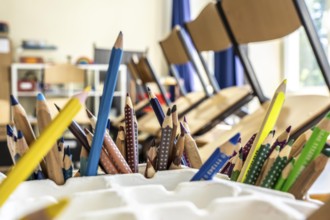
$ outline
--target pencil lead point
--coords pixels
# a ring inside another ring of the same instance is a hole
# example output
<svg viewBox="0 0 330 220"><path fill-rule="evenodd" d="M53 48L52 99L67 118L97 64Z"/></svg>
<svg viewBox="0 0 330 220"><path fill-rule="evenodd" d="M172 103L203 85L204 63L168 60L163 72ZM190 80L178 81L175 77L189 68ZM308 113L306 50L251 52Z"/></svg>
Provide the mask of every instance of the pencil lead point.
<svg viewBox="0 0 330 220"><path fill-rule="evenodd" d="M130 97L129 93L126 93L126 96L129 97Z"/></svg>
<svg viewBox="0 0 330 220"><path fill-rule="evenodd" d="M175 105L173 105L172 109L172 113L173 113L177 110L177 106Z"/></svg>
<svg viewBox="0 0 330 220"><path fill-rule="evenodd" d="M13 137L13 131L12 127L8 124L6 126L7 134L8 136Z"/></svg>
<svg viewBox="0 0 330 220"><path fill-rule="evenodd" d="M22 131L18 130L17 133L17 139L21 139L23 136L23 135Z"/></svg>
<svg viewBox="0 0 330 220"><path fill-rule="evenodd" d="M120 31L117 38L115 43L114 46L115 48L119 48L122 49L123 47L123 33Z"/></svg>
<svg viewBox="0 0 330 220"><path fill-rule="evenodd" d="M12 95L10 95L11 105L13 106L19 104L19 103L16 98Z"/></svg>
<svg viewBox="0 0 330 220"><path fill-rule="evenodd" d="M291 130L291 126L292 128L291 124L286 130L286 131L288 134Z"/></svg>
<svg viewBox="0 0 330 220"><path fill-rule="evenodd" d="M171 112L171 108L168 108L167 112L167 116L170 116Z"/></svg>
<svg viewBox="0 0 330 220"><path fill-rule="evenodd" d="M185 115L184 118L184 122L187 123L187 120Z"/></svg>
<svg viewBox="0 0 330 220"><path fill-rule="evenodd" d="M54 105L59 112L61 109L55 102Z"/></svg>
<svg viewBox="0 0 330 220"><path fill-rule="evenodd" d="M37 96L37 100L40 101L45 101L46 100L43 94L42 93L38 93Z"/></svg>

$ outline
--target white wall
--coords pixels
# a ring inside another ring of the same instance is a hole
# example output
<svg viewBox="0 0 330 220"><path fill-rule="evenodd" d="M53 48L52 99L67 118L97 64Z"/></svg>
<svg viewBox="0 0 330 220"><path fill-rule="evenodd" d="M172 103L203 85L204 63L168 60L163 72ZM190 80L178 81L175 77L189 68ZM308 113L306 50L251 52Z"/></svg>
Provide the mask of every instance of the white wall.
<svg viewBox="0 0 330 220"><path fill-rule="evenodd" d="M98 47L102 47L111 48L119 31L123 31L124 35L124 49L131 50L144 50L149 47L149 56L157 71L161 71L164 67L164 63L160 57L162 56L158 42L163 37L167 34L170 28L170 22L171 10L170 5L171 1L145 0L58 0L30 0L26 1L18 0L0 0L0 20L8 22L10 26L10 36L16 48L19 45L22 39L38 39L45 40L49 43L58 46L57 52L46 52L57 62L66 62L66 55L71 55L74 62L78 56L84 56L93 57L93 49L92 45L95 41Z"/></svg>

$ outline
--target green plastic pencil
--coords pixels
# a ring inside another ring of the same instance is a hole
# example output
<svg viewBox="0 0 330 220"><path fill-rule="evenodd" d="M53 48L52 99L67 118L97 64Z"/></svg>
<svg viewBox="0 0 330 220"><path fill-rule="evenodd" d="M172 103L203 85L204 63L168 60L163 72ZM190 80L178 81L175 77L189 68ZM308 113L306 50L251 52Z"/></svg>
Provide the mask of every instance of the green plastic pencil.
<svg viewBox="0 0 330 220"><path fill-rule="evenodd" d="M294 166L291 172L288 177L288 178L283 187L282 191L288 192L291 187L300 174L309 163L313 160L320 154L323 149L326 142L329 134L330 132L330 112L328 112L325 118L323 118L319 124L315 127L312 134L310 138L307 142L305 146L302 150L300 156Z"/></svg>

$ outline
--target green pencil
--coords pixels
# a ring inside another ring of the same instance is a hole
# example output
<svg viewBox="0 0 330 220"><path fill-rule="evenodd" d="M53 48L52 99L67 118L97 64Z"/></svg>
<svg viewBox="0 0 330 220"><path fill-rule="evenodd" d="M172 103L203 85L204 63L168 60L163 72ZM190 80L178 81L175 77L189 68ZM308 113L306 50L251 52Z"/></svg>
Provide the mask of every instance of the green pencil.
<svg viewBox="0 0 330 220"><path fill-rule="evenodd" d="M323 118L319 124L315 127L312 134L310 138L307 142L305 146L302 150L299 158L296 162L292 170L289 175L287 180L284 184L282 191L288 192L291 187L297 178L308 164L318 156L321 152L327 140L328 136L330 132L330 112L328 112L325 118Z"/></svg>
<svg viewBox="0 0 330 220"><path fill-rule="evenodd" d="M230 179L233 181L237 181L238 178L240 174L241 169L243 165L243 151L239 152L237 159L235 161L235 165L232 172Z"/></svg>
<svg viewBox="0 0 330 220"><path fill-rule="evenodd" d="M275 185L277 181L280 176L282 171L286 164L291 150L292 149L290 144L287 144L280 152L278 156L273 164L267 173L266 172L265 177L262 181L261 179L261 184L260 186L267 188L273 188Z"/></svg>
<svg viewBox="0 0 330 220"><path fill-rule="evenodd" d="M266 160L262 168L259 176L257 180L255 185L259 186L261 183L265 178L267 173L268 173L275 162L279 154L280 150L280 145L279 145L275 147L275 148L270 155Z"/></svg>
<svg viewBox="0 0 330 220"><path fill-rule="evenodd" d="M296 157L291 159L291 161L286 165L282 171L280 176L275 185L274 189L277 190L281 190L291 171L295 163L299 156Z"/></svg>

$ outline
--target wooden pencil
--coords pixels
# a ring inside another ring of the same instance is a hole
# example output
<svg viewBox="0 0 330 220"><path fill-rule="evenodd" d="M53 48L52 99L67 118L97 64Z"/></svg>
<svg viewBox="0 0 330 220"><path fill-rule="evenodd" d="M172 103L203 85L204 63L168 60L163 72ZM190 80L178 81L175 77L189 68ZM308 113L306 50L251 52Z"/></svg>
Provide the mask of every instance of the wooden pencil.
<svg viewBox="0 0 330 220"><path fill-rule="evenodd" d="M244 163L249 153L252 146L257 135L257 133L253 134L246 144L244 146L242 149L242 157L243 163Z"/></svg>
<svg viewBox="0 0 330 220"><path fill-rule="evenodd" d="M294 195L296 199L303 199L307 192L316 180L321 174L327 164L329 156L330 155L324 155L326 154L322 153L317 157L310 163L309 163L296 180L288 192Z"/></svg>
<svg viewBox="0 0 330 220"><path fill-rule="evenodd" d="M235 146L234 151L230 158L221 170L220 173L230 176L235 165L235 162L237 158L239 151L241 151L241 138L239 138L237 142L236 147Z"/></svg>
<svg viewBox="0 0 330 220"><path fill-rule="evenodd" d="M167 167L169 155L170 139L172 134L173 126L172 121L171 110L169 107L168 110L164 120L163 120L161 132L161 139L160 146L157 153L158 158L157 159L157 170L166 170L168 166Z"/></svg>
<svg viewBox="0 0 330 220"><path fill-rule="evenodd" d="M133 105L130 97L128 93L126 97L125 113L125 117L126 137L126 156L128 164L134 174L138 172L138 157L136 147L136 140L135 135L136 135L135 131L134 122L134 114Z"/></svg>
<svg viewBox="0 0 330 220"><path fill-rule="evenodd" d="M267 188L274 188L276 183L280 177L281 173L285 166L288 160L288 157L292 148L291 147L292 142L291 144L290 142L280 151L278 156L269 170L265 175L265 176L261 182L260 186Z"/></svg>
<svg viewBox="0 0 330 220"><path fill-rule="evenodd" d="M197 145L195 141L189 133L184 129L184 150L191 166L193 168L199 169L202 165L203 164L202 161Z"/></svg>
<svg viewBox="0 0 330 220"><path fill-rule="evenodd" d="M87 163L88 155L88 151L83 147L81 147L80 158L80 169L79 173L80 172L83 177L85 174Z"/></svg>
<svg viewBox="0 0 330 220"><path fill-rule="evenodd" d="M165 116L165 115L162 109L158 99L155 95L150 89L151 88L147 87L148 97L149 95L149 101L152 108L155 114L160 125L161 126L162 126Z"/></svg>
<svg viewBox="0 0 330 220"><path fill-rule="evenodd" d="M235 165L231 174L230 179L233 181L237 181L238 178L242 167L243 165L243 152L241 151L238 155L235 161Z"/></svg>
<svg viewBox="0 0 330 220"><path fill-rule="evenodd" d="M185 115L183 119L183 123L185 130L188 132L186 133L190 133L190 129L186 116Z"/></svg>
<svg viewBox="0 0 330 220"><path fill-rule="evenodd" d="M177 137L179 121L178 120L177 107L175 104L172 108L171 112L172 114L172 119L173 127L171 136L170 141L169 154L168 163L168 167L170 166L176 153L176 151L174 150L176 135Z"/></svg>
<svg viewBox="0 0 330 220"><path fill-rule="evenodd" d="M322 119L314 129L312 134L302 150L301 153L287 179L282 188L282 192L283 191L287 192L291 187L302 171L306 166L320 154L323 149L329 135L330 131L330 112L328 112L326 116Z"/></svg>
<svg viewBox="0 0 330 220"><path fill-rule="evenodd" d="M268 135L271 130L273 129L278 117L280 113L285 99L286 81L287 80L283 80L283 82L279 85L274 94L271 102L268 108L265 116L258 132L256 139L253 144L245 162L242 168L240 175L238 179L239 182L243 182L245 181L247 177L247 173L250 169L251 164L252 164L255 157L257 151Z"/></svg>
<svg viewBox="0 0 330 220"><path fill-rule="evenodd" d="M117 174L118 172L112 161L109 158L103 146L102 145L100 156L100 162L102 165L106 174ZM93 140L93 135L89 130L85 128L84 130L87 137L88 142L91 144Z"/></svg>
<svg viewBox="0 0 330 220"><path fill-rule="evenodd" d="M116 140L116 145L118 148L120 152L125 159L126 160L127 160L126 155L125 139L125 135L126 137L125 131L123 126L120 126L119 129Z"/></svg>
<svg viewBox="0 0 330 220"><path fill-rule="evenodd" d="M86 171L86 175L89 176L97 175L98 164L102 150L102 145L104 138L104 134L106 130L106 125L112 103L114 91L116 86L119 68L122 59L123 49L123 37L121 32L120 32L114 45L111 51L111 57L110 57L108 70L106 75L103 90L102 97L98 114L97 119L98 117L97 123L95 129L95 137L92 142Z"/></svg>
<svg viewBox="0 0 330 220"><path fill-rule="evenodd" d="M292 146L292 149L290 153L289 158L290 159L299 155L300 154L303 147L307 141L311 136L312 135L312 131L313 130L309 129L299 136L294 142Z"/></svg>
<svg viewBox="0 0 330 220"><path fill-rule="evenodd" d="M63 157L63 162L64 166L62 171L63 171L64 180L66 181L70 178L72 177L73 173L72 158L72 154L71 154L69 146L67 146L67 148L65 150L64 159Z"/></svg>
<svg viewBox="0 0 330 220"><path fill-rule="evenodd" d="M147 157L149 157L153 167L156 169L157 163L157 156L158 146L156 144L155 139L153 139L150 147L147 153Z"/></svg>
<svg viewBox="0 0 330 220"><path fill-rule="evenodd" d="M65 148L64 150L64 139L62 136L58 141L57 139L57 144L59 153L60 165L62 169L64 166L63 161Z"/></svg>
<svg viewBox="0 0 330 220"><path fill-rule="evenodd" d="M134 127L135 139L135 153L137 156L137 164L139 164L139 149L138 134L138 124L136 115L134 109L133 110L133 123Z"/></svg>
<svg viewBox="0 0 330 220"><path fill-rule="evenodd" d="M269 155L271 154L274 149L278 146L280 147L280 150L282 150L285 146L289 138L291 129L291 126L290 126L285 130L278 136L273 144L272 144Z"/></svg>
<svg viewBox="0 0 330 220"><path fill-rule="evenodd" d="M280 152L280 145L278 145L273 151L270 155L266 160L262 168L259 176L255 184L255 185L259 186L261 183L265 178L268 173L274 164Z"/></svg>
<svg viewBox="0 0 330 220"><path fill-rule="evenodd" d="M58 147L56 143L54 143L54 144L50 151L46 154L45 158L47 171L48 178L52 180L57 184L59 185L63 185L65 181L63 175L59 154ZM38 126L39 130L40 133L44 131L49 124L50 124L52 120L49 108L46 102L46 100L42 93L38 93L37 98L37 104L36 109Z"/></svg>
<svg viewBox="0 0 330 220"><path fill-rule="evenodd" d="M175 152L173 159L169 168L170 169L180 169L181 167L181 162L183 154L184 149L185 137L184 127L182 123L180 121L180 130L181 130L179 138L176 144L175 148L172 148L176 151Z"/></svg>
<svg viewBox="0 0 330 220"><path fill-rule="evenodd" d="M155 175L156 171L153 165L152 164L151 159L148 155L147 157L147 161L146 165L145 174L144 174L146 178L151 178Z"/></svg>
<svg viewBox="0 0 330 220"><path fill-rule="evenodd" d="M16 163L15 158L15 146L13 130L11 126L10 125L6 125L7 137L6 135L7 145L8 149L13 163L14 164Z"/></svg>

